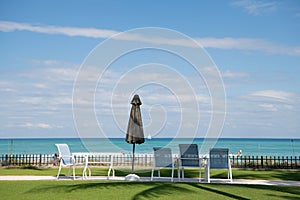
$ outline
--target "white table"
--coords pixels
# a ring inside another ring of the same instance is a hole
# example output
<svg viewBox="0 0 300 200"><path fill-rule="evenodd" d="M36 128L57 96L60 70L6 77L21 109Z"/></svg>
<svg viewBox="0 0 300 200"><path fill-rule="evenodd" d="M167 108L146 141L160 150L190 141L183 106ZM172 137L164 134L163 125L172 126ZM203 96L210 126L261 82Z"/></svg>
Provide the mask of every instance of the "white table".
<svg viewBox="0 0 300 200"><path fill-rule="evenodd" d="M85 163L83 173L83 178L87 178L87 169L89 173L89 178L91 175L91 171L89 167L89 165L94 164L104 164L109 166L108 175L107 174L107 179L109 179L111 171L114 178L115 174L115 171L113 167L113 161L115 156L119 156L123 154L119 153L106 153L88 152L77 152L71 154L75 157L84 157ZM107 161L99 161L91 160L91 158L96 157L100 157L103 156L109 156L109 160Z"/></svg>

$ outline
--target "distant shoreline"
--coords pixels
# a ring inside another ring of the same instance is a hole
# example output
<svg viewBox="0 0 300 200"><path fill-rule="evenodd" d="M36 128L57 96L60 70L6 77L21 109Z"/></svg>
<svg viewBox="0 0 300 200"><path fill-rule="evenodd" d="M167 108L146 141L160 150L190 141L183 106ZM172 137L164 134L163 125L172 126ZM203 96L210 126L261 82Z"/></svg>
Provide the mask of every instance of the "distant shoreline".
<svg viewBox="0 0 300 200"><path fill-rule="evenodd" d="M161 140L164 139L168 140L173 139L194 139L200 140L198 139L209 139L216 140L214 139L229 140L300 140L300 136L299 138L231 138L227 137L213 138L170 138L172 137L164 138L155 138L147 139L147 137L144 138L148 140L153 140L157 139ZM0 138L0 140L13 140L24 139L24 140L28 139L32 140L49 139L125 139L125 137L123 138L114 137L110 138L90 138L72 137L53 137L37 138L33 138L27 137L29 138L21 137L19 138Z"/></svg>
<svg viewBox="0 0 300 200"><path fill-rule="evenodd" d="M153 147L170 147L174 153L178 152L178 144L189 144L193 143L199 145L199 151L207 151L206 148L218 147L230 149L230 153L235 154L241 150L243 155L276 155L280 156L291 155L293 156L300 155L300 139L278 138L220 138L216 139L212 138L209 139L205 138L158 138L148 139L146 138L144 143L137 146L136 153L153 153ZM10 139L0 139L0 154L11 153L30 154L41 153L50 154L58 151L55 144L61 143L65 143L69 145L72 152L132 152L132 145L127 143L124 138L18 138Z"/></svg>

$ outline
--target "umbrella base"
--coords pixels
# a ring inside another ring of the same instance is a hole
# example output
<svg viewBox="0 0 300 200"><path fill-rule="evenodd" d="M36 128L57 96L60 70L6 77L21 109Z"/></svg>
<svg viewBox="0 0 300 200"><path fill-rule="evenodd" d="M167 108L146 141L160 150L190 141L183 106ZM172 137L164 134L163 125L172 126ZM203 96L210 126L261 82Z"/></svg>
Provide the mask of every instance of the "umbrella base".
<svg viewBox="0 0 300 200"><path fill-rule="evenodd" d="M139 181L140 179L140 177L138 175L134 174L130 174L126 176L125 179L127 181Z"/></svg>

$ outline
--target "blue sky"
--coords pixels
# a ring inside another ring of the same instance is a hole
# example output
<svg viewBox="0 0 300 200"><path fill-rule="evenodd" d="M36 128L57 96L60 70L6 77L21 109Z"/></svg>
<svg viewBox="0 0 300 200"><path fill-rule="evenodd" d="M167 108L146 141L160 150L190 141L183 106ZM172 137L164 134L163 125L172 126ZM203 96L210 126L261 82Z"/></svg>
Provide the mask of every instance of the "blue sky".
<svg viewBox="0 0 300 200"><path fill-rule="evenodd" d="M171 29L183 33L201 44L219 70L224 83L226 95L226 116L220 137L230 137L247 138L252 137L299 138L300 125L300 80L298 76L300 72L300 2L295 0L279 1L254 1L250 0L214 1L71 1L25 1L1 0L0 8L0 138L37 137L79 137L73 117L73 89L77 74L84 61L95 47L115 34L135 28L156 27ZM196 135L204 138L209 126L211 104L209 92L204 89L205 81L198 78L185 62L169 54L160 52L141 51L133 55L124 56L111 66L103 85L99 84L95 92L95 111L99 125L108 137L124 137L130 106L130 96L119 99L111 117L111 104L114 100L112 91L128 71L133 70L135 66L154 62L173 67L194 87L201 120ZM173 94L171 88L163 88L162 85L149 84L140 87L138 91L143 102L142 109L146 134L156 137L174 137L179 125L188 133L193 125L178 124L182 117L177 108L184 109L177 101L181 94ZM145 73L142 77L161 77L168 78L168 72L158 70ZM163 116L162 121L156 120Z"/></svg>

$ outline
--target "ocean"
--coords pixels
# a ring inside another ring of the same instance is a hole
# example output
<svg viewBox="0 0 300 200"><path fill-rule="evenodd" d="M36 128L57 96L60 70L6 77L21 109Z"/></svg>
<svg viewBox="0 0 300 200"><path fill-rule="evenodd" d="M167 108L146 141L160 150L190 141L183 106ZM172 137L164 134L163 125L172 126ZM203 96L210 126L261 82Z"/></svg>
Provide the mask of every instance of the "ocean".
<svg viewBox="0 0 300 200"><path fill-rule="evenodd" d="M68 144L72 152L113 152L130 153L132 150L132 145L125 142L124 138L101 139L97 138L82 139L76 138L54 138L49 139L0 139L0 155L5 154L53 154L57 152L56 143L64 143ZM229 148L231 154L237 154L238 151L242 150L242 155L251 156L300 156L300 139L248 139L226 138L221 138L216 141L214 147ZM198 144L200 150L205 139L201 138L189 139L155 138L153 139L145 139L145 143L136 146L136 154L151 154L153 150L153 147L170 147L173 153L178 153L178 144L187 144L191 143Z"/></svg>

